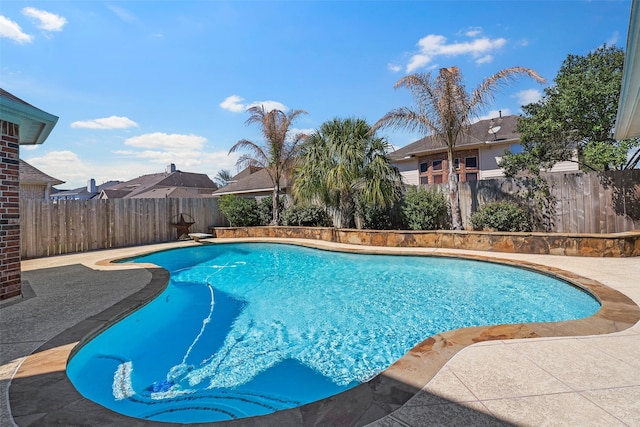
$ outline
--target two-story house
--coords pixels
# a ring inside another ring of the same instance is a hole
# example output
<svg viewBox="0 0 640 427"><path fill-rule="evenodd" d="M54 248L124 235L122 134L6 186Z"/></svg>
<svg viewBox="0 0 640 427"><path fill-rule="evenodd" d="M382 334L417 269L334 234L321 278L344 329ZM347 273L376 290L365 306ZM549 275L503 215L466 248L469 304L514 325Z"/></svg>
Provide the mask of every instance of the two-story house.
<svg viewBox="0 0 640 427"><path fill-rule="evenodd" d="M516 129L519 116L514 115L504 116L500 114L499 117L479 121L471 125L467 133L456 142L455 153L455 169L460 182L465 182L502 177L504 174L497 164L506 151L517 153L523 151L519 141L519 134ZM394 152L390 153L390 157L398 167L402 175L404 183L411 185L444 183L448 181L448 147L441 141L431 136L427 136ZM555 165L551 171L553 172L578 170L578 164L574 162L562 162Z"/></svg>

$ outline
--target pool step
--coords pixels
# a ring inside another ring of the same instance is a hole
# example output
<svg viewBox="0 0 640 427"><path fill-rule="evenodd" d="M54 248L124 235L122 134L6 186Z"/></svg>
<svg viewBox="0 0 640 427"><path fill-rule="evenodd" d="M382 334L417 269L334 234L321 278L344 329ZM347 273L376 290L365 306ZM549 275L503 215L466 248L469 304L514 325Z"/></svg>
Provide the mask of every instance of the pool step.
<svg viewBox="0 0 640 427"><path fill-rule="evenodd" d="M162 415L164 421L167 414L173 413L177 414L186 411L193 411L193 413L203 413L210 418L212 412L220 415L220 420L233 419L269 413L288 408L299 406L301 402L285 399L278 396L270 396L265 394L247 392L243 393L233 392L211 393L204 391L193 394L178 396L172 399L154 400L150 396L144 396L145 403L161 405L165 408L141 416L146 419L154 419ZM143 396L137 395L136 400L140 401Z"/></svg>

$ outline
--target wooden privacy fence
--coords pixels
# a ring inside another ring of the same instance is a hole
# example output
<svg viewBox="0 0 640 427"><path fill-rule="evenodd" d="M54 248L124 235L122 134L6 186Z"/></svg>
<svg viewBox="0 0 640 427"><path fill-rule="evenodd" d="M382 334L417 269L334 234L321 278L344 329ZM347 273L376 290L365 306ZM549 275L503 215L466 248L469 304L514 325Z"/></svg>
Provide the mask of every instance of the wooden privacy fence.
<svg viewBox="0 0 640 427"><path fill-rule="evenodd" d="M180 221L180 213L186 221L195 223L189 228L189 232L207 232L209 227L224 225L225 221L218 209L217 199L211 198L178 199L173 197L164 199L141 199L71 200L54 203L42 200L21 199L21 255L24 259L101 249L166 242L177 239L176 228L172 224Z"/></svg>
<svg viewBox="0 0 640 427"><path fill-rule="evenodd" d="M469 216L486 202L504 200L517 200L526 204L533 210L538 210L540 215L545 217L546 229L540 223L537 230L564 233L616 233L640 229L640 169L623 171L615 171L600 173L551 173L542 175L550 187L551 196L546 212L540 212L537 200L526 196L530 183L525 180L503 178L460 183L460 202L464 228L471 229ZM444 193L448 192L447 184L438 184L437 188Z"/></svg>
<svg viewBox="0 0 640 427"><path fill-rule="evenodd" d="M23 259L93 250L164 242L176 240L176 229L171 224L179 221L179 214L184 214L185 220L194 223L189 232L207 232L211 226L221 227L229 224L219 211L217 199L167 199L119 199L79 201L73 200L54 203L41 200L21 200L21 254ZM548 174L544 177L550 185L552 196L547 215L548 231L568 233L613 233L636 230L640 230L640 170L603 173ZM484 203L497 200L518 199L527 189L527 181L508 179L493 179L460 184L460 198L462 215L465 229L471 229L468 217ZM537 203L530 198L523 198L532 208ZM446 184L433 186L446 193L447 188Z"/></svg>

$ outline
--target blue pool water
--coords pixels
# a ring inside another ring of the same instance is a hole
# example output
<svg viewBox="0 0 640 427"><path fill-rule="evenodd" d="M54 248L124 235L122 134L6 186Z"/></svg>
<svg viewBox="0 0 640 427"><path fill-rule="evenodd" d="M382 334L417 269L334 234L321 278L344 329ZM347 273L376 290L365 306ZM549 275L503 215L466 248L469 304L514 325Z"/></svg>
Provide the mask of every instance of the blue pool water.
<svg viewBox="0 0 640 427"><path fill-rule="evenodd" d="M67 375L82 395L115 411L138 418L187 423L233 419L264 414L297 406L331 396L368 380L383 371L421 341L440 332L470 326L577 319L594 314L601 306L592 296L561 281L539 273L498 264L451 258L347 254L279 244L242 243L197 246L156 253L133 260L162 266L172 274L168 288L153 301L92 339L68 362Z"/></svg>

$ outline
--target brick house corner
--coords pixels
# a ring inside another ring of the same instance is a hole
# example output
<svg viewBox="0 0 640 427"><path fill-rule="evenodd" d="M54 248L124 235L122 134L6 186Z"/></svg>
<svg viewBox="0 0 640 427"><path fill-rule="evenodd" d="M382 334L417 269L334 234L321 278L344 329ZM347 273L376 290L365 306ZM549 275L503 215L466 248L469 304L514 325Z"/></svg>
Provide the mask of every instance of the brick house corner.
<svg viewBox="0 0 640 427"><path fill-rule="evenodd" d="M20 241L20 197L19 174L19 145L42 144L46 139L57 122L58 118L29 104L6 91L0 88L0 261L0 300L21 296Z"/></svg>

